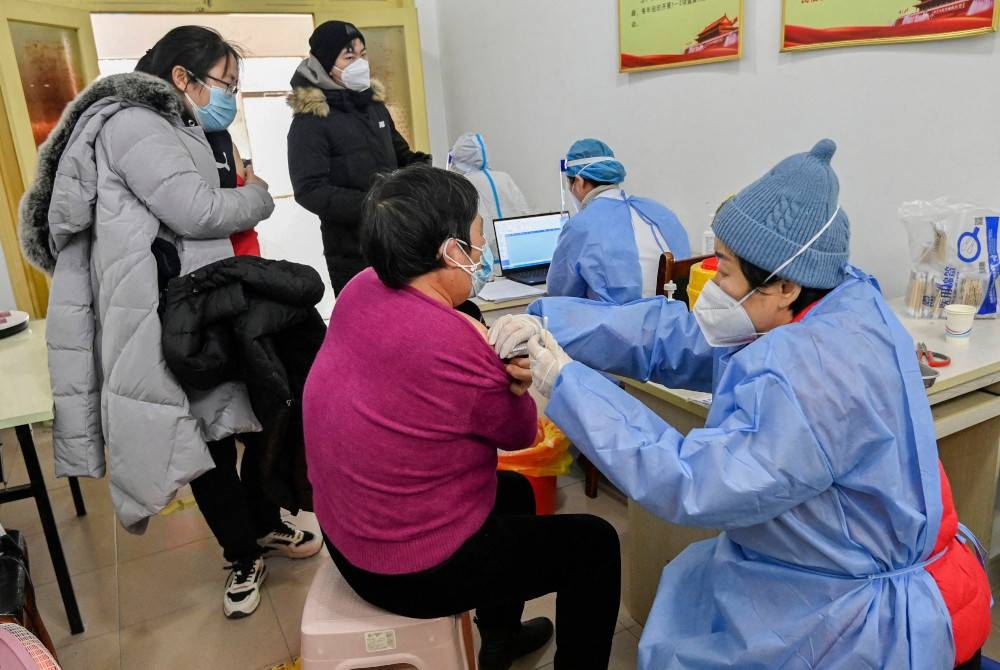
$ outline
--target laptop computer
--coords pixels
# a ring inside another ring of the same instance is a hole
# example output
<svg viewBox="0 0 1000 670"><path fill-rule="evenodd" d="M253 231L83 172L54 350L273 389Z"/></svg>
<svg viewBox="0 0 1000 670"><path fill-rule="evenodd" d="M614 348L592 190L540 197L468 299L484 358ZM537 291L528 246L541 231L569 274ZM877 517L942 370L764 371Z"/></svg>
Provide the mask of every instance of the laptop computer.
<svg viewBox="0 0 1000 670"><path fill-rule="evenodd" d="M530 285L545 283L548 270L565 217L562 213L554 212L534 215L497 219L493 222L502 276L511 280Z"/></svg>

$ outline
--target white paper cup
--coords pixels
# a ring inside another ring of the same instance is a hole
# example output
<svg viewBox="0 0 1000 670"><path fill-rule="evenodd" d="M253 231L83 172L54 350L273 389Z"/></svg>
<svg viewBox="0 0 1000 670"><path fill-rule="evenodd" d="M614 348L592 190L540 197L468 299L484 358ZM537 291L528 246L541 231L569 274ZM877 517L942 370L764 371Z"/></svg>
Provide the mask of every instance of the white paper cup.
<svg viewBox="0 0 1000 670"><path fill-rule="evenodd" d="M969 342L974 321L978 308L970 305L951 304L945 307L946 320L945 333L946 340L951 344L964 345Z"/></svg>

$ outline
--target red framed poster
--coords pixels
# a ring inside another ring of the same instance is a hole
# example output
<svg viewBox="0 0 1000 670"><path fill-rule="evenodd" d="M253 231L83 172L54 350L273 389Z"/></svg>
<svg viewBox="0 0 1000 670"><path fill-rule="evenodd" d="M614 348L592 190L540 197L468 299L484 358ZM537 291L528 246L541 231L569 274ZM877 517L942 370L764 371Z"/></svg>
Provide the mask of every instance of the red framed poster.
<svg viewBox="0 0 1000 670"><path fill-rule="evenodd" d="M619 70L623 72L686 66L739 59L742 55L743 0L619 0Z"/></svg>
<svg viewBox="0 0 1000 670"><path fill-rule="evenodd" d="M857 45L946 39L979 35L996 31L998 23L998 6L996 0L783 0L783 20L782 51L815 49Z"/></svg>

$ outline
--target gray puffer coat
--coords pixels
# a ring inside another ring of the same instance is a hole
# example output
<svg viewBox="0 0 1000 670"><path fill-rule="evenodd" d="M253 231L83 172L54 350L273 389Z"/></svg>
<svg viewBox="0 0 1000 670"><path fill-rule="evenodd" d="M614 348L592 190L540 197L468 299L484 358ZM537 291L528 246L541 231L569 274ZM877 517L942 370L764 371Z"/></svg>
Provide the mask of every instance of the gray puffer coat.
<svg viewBox="0 0 1000 670"><path fill-rule="evenodd" d="M261 430L242 384L225 384L201 394L183 389L168 370L162 355L157 270L150 246L156 236L171 241L178 249L183 274L233 254L228 235L254 226L271 214L274 204L265 188L253 184L237 189L221 189L215 161L201 128L184 123L180 98L169 83L141 72L108 76L93 83L67 107L58 125L41 148L36 178L21 202L21 241L27 258L52 276L47 326L50 371L55 407L53 436L57 476L104 476L106 446L112 497L119 520L129 531L142 532L147 518L162 509L183 485L214 466L205 442L237 433Z"/></svg>

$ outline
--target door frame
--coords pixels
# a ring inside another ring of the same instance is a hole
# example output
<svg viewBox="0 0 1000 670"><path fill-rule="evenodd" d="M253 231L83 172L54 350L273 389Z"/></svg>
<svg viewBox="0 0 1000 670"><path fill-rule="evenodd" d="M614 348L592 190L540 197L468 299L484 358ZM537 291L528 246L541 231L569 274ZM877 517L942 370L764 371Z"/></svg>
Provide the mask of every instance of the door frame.
<svg viewBox="0 0 1000 670"><path fill-rule="evenodd" d="M48 2L42 3L23 0L3 0L0 4L0 105L0 167L0 239L17 307L36 317L44 316L48 300L48 279L39 271L27 263L21 253L17 234L18 206L26 185L33 180L38 155L11 34L7 27L8 20L66 28L76 30L82 74L85 83L97 78L98 68L89 11Z"/></svg>

